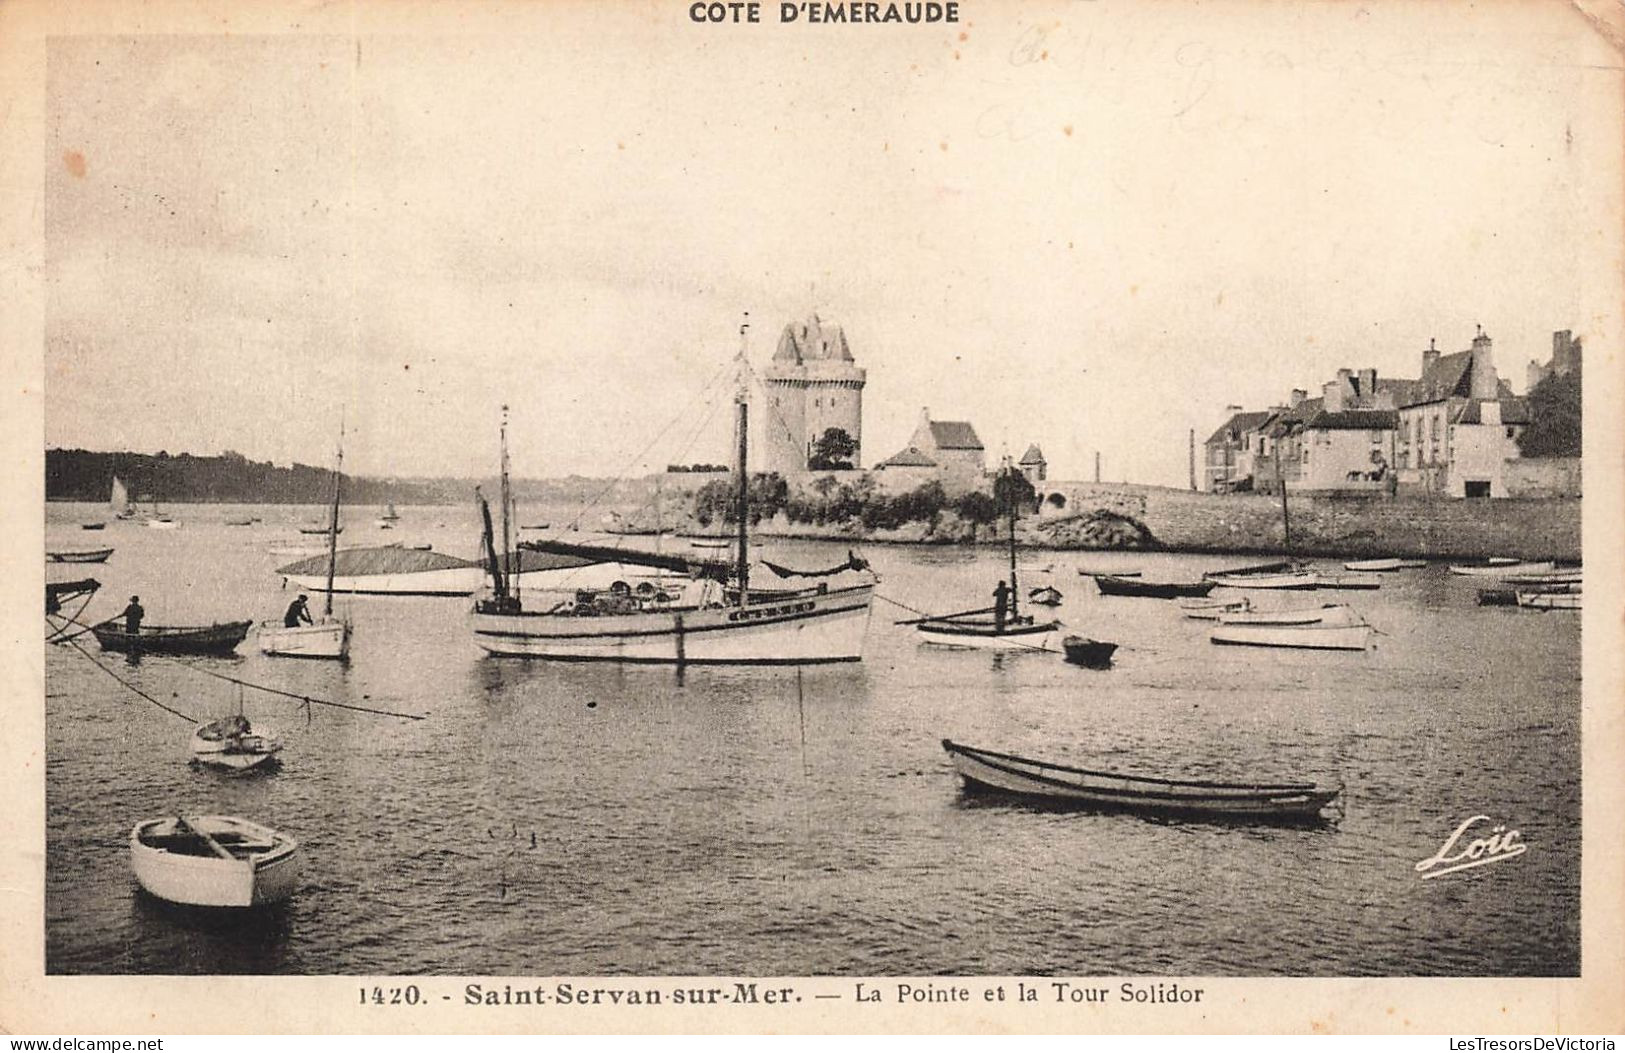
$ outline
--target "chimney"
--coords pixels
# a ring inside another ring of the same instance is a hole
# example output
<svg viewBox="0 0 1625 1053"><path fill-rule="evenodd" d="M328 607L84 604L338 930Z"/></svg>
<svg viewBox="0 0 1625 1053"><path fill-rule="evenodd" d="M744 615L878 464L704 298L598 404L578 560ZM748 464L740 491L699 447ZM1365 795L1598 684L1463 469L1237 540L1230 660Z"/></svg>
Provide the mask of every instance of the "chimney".
<svg viewBox="0 0 1625 1053"><path fill-rule="evenodd" d="M1494 364L1491 338L1480 327L1472 345L1470 397L1476 400L1496 400L1499 396L1499 384Z"/></svg>
<svg viewBox="0 0 1625 1053"><path fill-rule="evenodd" d="M1429 348L1423 352L1422 361L1422 379L1426 381L1428 372L1436 365L1440 358L1440 354L1437 350L1435 340L1430 338Z"/></svg>
<svg viewBox="0 0 1625 1053"><path fill-rule="evenodd" d="M1323 401L1324 409L1328 412L1340 412L1345 409L1346 378L1347 370L1340 370L1338 379L1326 383L1323 387Z"/></svg>
<svg viewBox="0 0 1625 1053"><path fill-rule="evenodd" d="M1572 337L1572 330L1564 330L1562 331L1554 331L1552 342L1552 357L1554 364L1566 352Z"/></svg>
<svg viewBox="0 0 1625 1053"><path fill-rule="evenodd" d="M930 422L929 407L922 407L920 415L920 428L928 428Z"/></svg>
<svg viewBox="0 0 1625 1053"><path fill-rule="evenodd" d="M1294 409L1298 408L1307 398L1309 393L1304 389L1291 389L1289 401L1289 408Z"/></svg>
<svg viewBox="0 0 1625 1053"><path fill-rule="evenodd" d="M1360 399L1368 405L1372 403L1375 398L1377 390L1377 370L1373 367L1360 370L1358 379L1359 395Z"/></svg>

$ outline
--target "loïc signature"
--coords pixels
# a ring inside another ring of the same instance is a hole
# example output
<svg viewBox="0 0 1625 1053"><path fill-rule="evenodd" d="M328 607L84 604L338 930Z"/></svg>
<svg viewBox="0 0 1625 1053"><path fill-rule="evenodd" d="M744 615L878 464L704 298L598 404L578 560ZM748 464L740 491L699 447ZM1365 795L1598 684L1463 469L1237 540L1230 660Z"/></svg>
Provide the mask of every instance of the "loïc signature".
<svg viewBox="0 0 1625 1053"><path fill-rule="evenodd" d="M1498 862L1520 856L1530 847L1522 841L1521 832L1515 829L1508 830L1504 824L1494 825L1487 837L1476 837L1463 847L1458 847L1471 828L1482 822L1492 822L1489 816L1476 815L1463 821L1446 840L1435 855L1415 864L1414 869L1426 880L1457 871Z"/></svg>

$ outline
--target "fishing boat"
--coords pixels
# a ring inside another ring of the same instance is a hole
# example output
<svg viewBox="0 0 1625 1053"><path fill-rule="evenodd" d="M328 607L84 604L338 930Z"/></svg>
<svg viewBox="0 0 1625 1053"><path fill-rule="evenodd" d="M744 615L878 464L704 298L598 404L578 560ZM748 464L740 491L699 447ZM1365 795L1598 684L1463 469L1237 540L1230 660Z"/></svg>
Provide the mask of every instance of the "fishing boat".
<svg viewBox="0 0 1625 1053"><path fill-rule="evenodd" d="M1214 574L1207 579L1211 583L1237 589L1266 590L1311 590L1319 587L1319 576L1310 572L1298 571L1286 573L1261 573L1236 575L1228 574Z"/></svg>
<svg viewBox="0 0 1625 1053"><path fill-rule="evenodd" d="M1107 575L1119 578L1137 578L1142 576L1143 572L1139 569L1108 570L1100 569L1100 570L1084 567L1078 567L1077 572L1080 576L1089 577L1096 577Z"/></svg>
<svg viewBox="0 0 1625 1053"><path fill-rule="evenodd" d="M258 635L259 648L263 654L277 656L347 660L353 625L348 617L340 619L333 616L333 599L336 568L336 550L342 489L342 432L332 477L332 498L329 522L326 569L323 592L324 604L322 617L307 624L279 624L273 621L262 623Z"/></svg>
<svg viewBox="0 0 1625 1053"><path fill-rule="evenodd" d="M46 553L47 561L57 563L103 563L116 551L112 548L90 550L72 550L50 551Z"/></svg>
<svg viewBox="0 0 1625 1053"><path fill-rule="evenodd" d="M342 594L435 597L459 597L473 595L480 587L482 572L479 564L455 556L396 545L340 549L334 554L332 578L328 572L329 558L325 555L314 555L278 568L276 572L303 589L315 592L330 592Z"/></svg>
<svg viewBox="0 0 1625 1053"><path fill-rule="evenodd" d="M1539 591L1521 591L1516 591L1516 602L1518 607L1543 610L1580 610L1582 606L1582 594L1578 591L1567 592Z"/></svg>
<svg viewBox="0 0 1625 1053"><path fill-rule="evenodd" d="M1367 648L1372 628L1366 624L1342 625L1255 625L1222 623L1211 631L1210 640L1216 644L1324 650L1345 650L1362 651Z"/></svg>
<svg viewBox="0 0 1625 1053"><path fill-rule="evenodd" d="M568 597L545 593L527 604L524 591L513 587L497 554L512 551L509 525L515 517L509 489L505 419L502 431L502 537L499 546L488 503L479 495L483 527L482 548L492 588L475 606L471 619L475 642L489 654L558 660L690 664L802 664L859 661L877 579L866 563L854 558L829 570L780 573L795 586L757 591L753 589L749 545L749 513L747 364L743 343L748 326L741 325L740 384L735 399L734 517L737 525L732 564L659 554L636 554L640 565L680 572L686 579L676 599L629 590L604 593L582 590ZM527 543L536 551L592 557L590 547L550 541Z"/></svg>
<svg viewBox="0 0 1625 1053"><path fill-rule="evenodd" d="M1028 599L1030 603L1046 606L1059 606L1063 600L1063 595L1058 589L1052 586L1044 586L1030 590Z"/></svg>
<svg viewBox="0 0 1625 1053"><path fill-rule="evenodd" d="M1246 783L1169 779L1086 769L970 747L945 739L941 742L968 792L1009 796L1043 804L1164 815L1270 820L1314 820L1338 796L1339 790L1308 783Z"/></svg>
<svg viewBox="0 0 1625 1053"><path fill-rule="evenodd" d="M1378 590L1382 585L1381 579L1372 575L1358 575L1316 574L1316 588L1323 590L1340 590L1344 591L1357 590Z"/></svg>
<svg viewBox="0 0 1625 1053"><path fill-rule="evenodd" d="M1305 566L1297 560L1287 559L1205 572L1203 578L1224 577L1233 578L1260 575L1274 575L1288 571L1301 571Z"/></svg>
<svg viewBox="0 0 1625 1053"><path fill-rule="evenodd" d="M1092 639L1075 635L1067 635L1062 641L1062 649L1067 662L1090 668L1105 668L1111 665L1113 655L1118 646L1114 643Z"/></svg>
<svg viewBox="0 0 1625 1053"><path fill-rule="evenodd" d="M1466 564L1454 564L1449 566L1449 572L1456 575L1505 577L1510 576L1553 573L1557 567L1554 561L1519 561L1497 558L1482 562Z"/></svg>
<svg viewBox="0 0 1625 1053"><path fill-rule="evenodd" d="M1343 563L1343 568L1348 571L1363 572L1390 572L1405 569L1413 569L1422 568L1427 565L1425 560L1421 560L1394 558L1377 558Z"/></svg>
<svg viewBox="0 0 1625 1053"><path fill-rule="evenodd" d="M135 513L131 505L127 488L120 478L115 475L112 479L109 503L110 512L117 520L129 520L135 518Z"/></svg>
<svg viewBox="0 0 1625 1053"><path fill-rule="evenodd" d="M190 746L194 758L204 765L234 772L244 772L268 762L282 747L280 739L274 730L263 727L254 727L241 713L198 725L192 734Z"/></svg>
<svg viewBox="0 0 1625 1053"><path fill-rule="evenodd" d="M1095 575L1095 581L1102 595L1169 599L1183 597L1203 597L1212 591L1216 583L1210 580L1185 582L1155 582L1109 575Z"/></svg>
<svg viewBox="0 0 1625 1053"><path fill-rule="evenodd" d="M1344 626L1360 624L1359 616L1348 606L1340 604L1326 604L1318 607L1284 610L1252 610L1221 614L1217 619L1223 625L1296 626L1305 625Z"/></svg>
<svg viewBox="0 0 1625 1053"><path fill-rule="evenodd" d="M1246 611L1251 609L1251 601L1246 597L1230 598L1199 597L1178 600L1178 605L1185 617L1200 620L1218 620L1222 614Z"/></svg>
<svg viewBox="0 0 1625 1053"><path fill-rule="evenodd" d="M140 626L138 634L127 634L116 619L94 625L90 628L103 650L124 653L171 655L229 655L244 640L253 622L243 621L192 627Z"/></svg>
<svg viewBox="0 0 1625 1053"><path fill-rule="evenodd" d="M286 900L295 890L299 876L299 844L289 836L248 820L230 816L208 815L204 816L149 819L135 824L130 836L131 865L137 881L147 893L168 902L205 907L252 907Z"/></svg>

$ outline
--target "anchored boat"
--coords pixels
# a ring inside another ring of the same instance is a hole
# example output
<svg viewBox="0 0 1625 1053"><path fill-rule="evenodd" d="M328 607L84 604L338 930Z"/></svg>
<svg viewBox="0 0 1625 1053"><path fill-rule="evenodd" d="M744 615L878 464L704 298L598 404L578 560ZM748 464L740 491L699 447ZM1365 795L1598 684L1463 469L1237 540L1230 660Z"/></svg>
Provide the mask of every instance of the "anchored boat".
<svg viewBox="0 0 1625 1053"><path fill-rule="evenodd" d="M1265 611L1253 610L1221 614L1217 620L1223 625L1264 625L1287 626L1311 625L1342 626L1359 624L1358 616L1347 605L1327 604L1319 607L1288 610Z"/></svg>
<svg viewBox="0 0 1625 1053"><path fill-rule="evenodd" d="M1210 580L1187 582L1154 582L1112 575L1095 575L1095 581L1102 595L1122 596L1167 599L1182 597L1203 597L1212 591L1217 582Z"/></svg>
<svg viewBox="0 0 1625 1053"><path fill-rule="evenodd" d="M1449 567L1450 573L1458 575L1505 577L1512 576L1551 573L1556 569L1555 561L1518 561L1502 558L1494 558L1480 563L1454 564Z"/></svg>
<svg viewBox="0 0 1625 1053"><path fill-rule="evenodd" d="M1362 651L1367 648L1372 628L1365 624L1343 625L1257 625L1221 623L1210 635L1211 642L1219 644L1301 649Z"/></svg>
<svg viewBox="0 0 1625 1053"><path fill-rule="evenodd" d="M271 759L282 748L280 739L274 730L262 727L256 728L240 714L200 724L194 731L190 743L191 752L200 763L232 772L241 772L257 767Z"/></svg>
<svg viewBox="0 0 1625 1053"><path fill-rule="evenodd" d="M1106 668L1111 665L1113 656L1118 645L1114 643L1092 639L1074 635L1068 635L1061 642L1066 661L1089 668Z"/></svg>
<svg viewBox="0 0 1625 1053"><path fill-rule="evenodd" d="M1251 610L1251 602L1247 597L1233 598L1222 598L1205 597L1178 600L1178 605L1186 618L1202 620L1217 620L1223 615Z"/></svg>
<svg viewBox="0 0 1625 1053"><path fill-rule="evenodd" d="M1379 558L1344 563L1344 570L1360 572L1389 572L1405 569L1411 569L1422 568L1426 566L1426 560L1414 560L1395 558Z"/></svg>
<svg viewBox="0 0 1625 1053"><path fill-rule="evenodd" d="M262 623L258 636L260 649L266 655L347 660L353 625L348 618L338 619L333 616L333 598L336 566L337 540L342 490L342 430L333 473L333 492L329 522L326 572L323 590L324 606L322 618L308 624Z"/></svg>
<svg viewBox="0 0 1625 1053"><path fill-rule="evenodd" d="M246 636L253 624L250 620L194 627L141 626L136 634L128 634L115 619L90 627L101 647L107 651L142 654L227 655L233 653Z"/></svg>
<svg viewBox="0 0 1625 1053"><path fill-rule="evenodd" d="M968 792L1004 795L1046 804L1158 814L1232 818L1313 820L1338 796L1339 790L1308 783L1239 783L1158 778L1091 770L974 748L943 739L942 744Z"/></svg>
<svg viewBox="0 0 1625 1053"><path fill-rule="evenodd" d="M112 548L90 550L77 550L47 551L46 556L47 561L59 563L103 563L116 551Z"/></svg>
<svg viewBox="0 0 1625 1053"><path fill-rule="evenodd" d="M174 903L210 907L251 907L282 901L294 893L299 876L298 843L289 836L246 819L219 815L148 819L134 825L129 840L132 869L140 886L153 896Z"/></svg>

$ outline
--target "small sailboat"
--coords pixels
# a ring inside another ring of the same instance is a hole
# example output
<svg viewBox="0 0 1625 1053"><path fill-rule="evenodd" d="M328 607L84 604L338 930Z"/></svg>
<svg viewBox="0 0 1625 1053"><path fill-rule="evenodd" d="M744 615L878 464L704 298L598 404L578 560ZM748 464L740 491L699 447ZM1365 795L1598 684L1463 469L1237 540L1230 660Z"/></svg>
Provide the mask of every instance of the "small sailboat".
<svg viewBox="0 0 1625 1053"><path fill-rule="evenodd" d="M197 761L205 766L240 773L267 763L282 747L280 739L274 730L263 727L254 727L240 712L235 715L203 723L194 730L190 743L191 752Z"/></svg>
<svg viewBox="0 0 1625 1053"><path fill-rule="evenodd" d="M115 519L122 520L129 520L135 518L135 513L132 508L127 487L120 478L115 475L112 479L109 503L110 510Z"/></svg>
<svg viewBox="0 0 1625 1053"><path fill-rule="evenodd" d="M148 819L135 824L129 839L132 871L143 890L161 900L193 906L244 908L279 902L294 893L299 876L298 842L282 833L242 818L218 815Z"/></svg>
<svg viewBox="0 0 1625 1053"><path fill-rule="evenodd" d="M387 504L385 513L379 517L379 522L393 523L401 518L393 502Z"/></svg>
<svg viewBox="0 0 1625 1053"><path fill-rule="evenodd" d="M329 523L323 616L310 624L279 625L273 622L262 623L258 636L260 650L266 655L346 660L353 628L348 618L335 619L333 615L333 599L339 514L342 491L342 432L333 475L333 491Z"/></svg>

